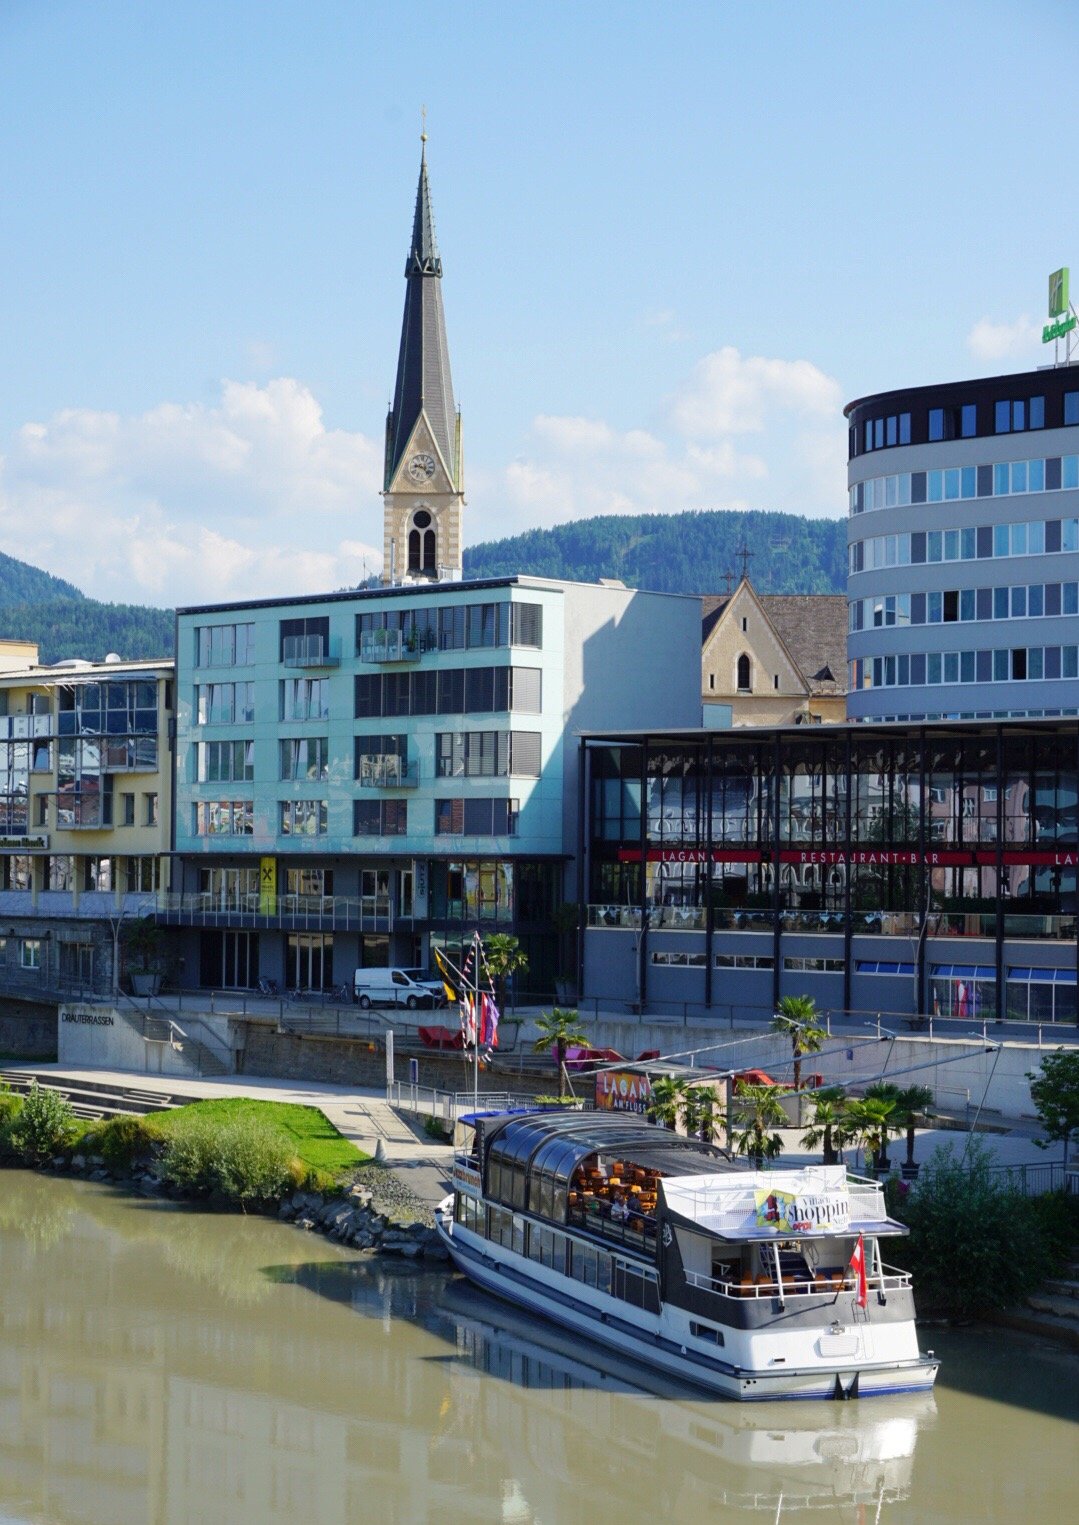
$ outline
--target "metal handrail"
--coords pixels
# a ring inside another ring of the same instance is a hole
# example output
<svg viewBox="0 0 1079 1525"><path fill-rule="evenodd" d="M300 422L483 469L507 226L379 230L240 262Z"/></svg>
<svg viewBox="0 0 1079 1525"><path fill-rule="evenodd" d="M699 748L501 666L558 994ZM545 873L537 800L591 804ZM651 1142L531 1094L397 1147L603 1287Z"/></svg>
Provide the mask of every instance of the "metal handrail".
<svg viewBox="0 0 1079 1525"><path fill-rule="evenodd" d="M834 1296L837 1292L854 1290L855 1280L853 1273L847 1269L839 1286L829 1277L825 1286L786 1277L782 1281L782 1287L774 1280L746 1282L717 1279L692 1271L684 1272L686 1284L715 1295L738 1300L772 1298L779 1296L782 1289L782 1296ZM867 1274L866 1283L868 1290L899 1290L912 1284L911 1274L895 1268L884 1266L884 1274Z"/></svg>

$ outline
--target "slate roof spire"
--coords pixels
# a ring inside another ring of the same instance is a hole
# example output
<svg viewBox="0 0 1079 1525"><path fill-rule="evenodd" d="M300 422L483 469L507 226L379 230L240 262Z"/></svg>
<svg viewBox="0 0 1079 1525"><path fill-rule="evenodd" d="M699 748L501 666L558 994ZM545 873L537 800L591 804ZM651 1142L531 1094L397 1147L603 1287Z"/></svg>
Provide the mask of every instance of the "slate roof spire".
<svg viewBox="0 0 1079 1525"><path fill-rule="evenodd" d="M442 265L436 241L426 157L426 132L421 134L422 150L410 249L405 270L407 284L394 398L387 420L386 464L384 488L388 491L421 412L425 414L429 427L457 489L459 466L456 458L457 424L441 290Z"/></svg>

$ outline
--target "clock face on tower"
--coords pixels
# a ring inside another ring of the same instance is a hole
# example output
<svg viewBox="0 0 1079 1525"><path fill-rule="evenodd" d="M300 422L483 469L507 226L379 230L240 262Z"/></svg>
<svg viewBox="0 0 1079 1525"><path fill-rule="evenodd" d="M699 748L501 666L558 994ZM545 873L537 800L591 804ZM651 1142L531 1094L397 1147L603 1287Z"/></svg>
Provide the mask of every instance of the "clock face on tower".
<svg viewBox="0 0 1079 1525"><path fill-rule="evenodd" d="M414 481L420 483L429 481L434 475L436 468L436 462L432 455L422 452L413 456L408 463L407 469L409 477Z"/></svg>

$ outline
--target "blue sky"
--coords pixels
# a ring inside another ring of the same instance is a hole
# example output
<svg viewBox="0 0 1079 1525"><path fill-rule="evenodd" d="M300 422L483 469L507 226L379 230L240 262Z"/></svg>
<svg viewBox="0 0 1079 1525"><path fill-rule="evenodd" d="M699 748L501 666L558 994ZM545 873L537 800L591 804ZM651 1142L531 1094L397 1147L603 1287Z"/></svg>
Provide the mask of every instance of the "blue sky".
<svg viewBox="0 0 1079 1525"><path fill-rule="evenodd" d="M1036 365L1047 272L1078 255L1069 187L1075 9L1062 3L726 5L435 4L0 0L0 129L5 147L0 262L0 547L107 597L161 602L337 587L378 566L381 434L395 363L418 154L419 105L428 105L429 153L454 375L465 430L470 540L595 512L754 506L840 516L844 507L842 403L868 390Z"/></svg>

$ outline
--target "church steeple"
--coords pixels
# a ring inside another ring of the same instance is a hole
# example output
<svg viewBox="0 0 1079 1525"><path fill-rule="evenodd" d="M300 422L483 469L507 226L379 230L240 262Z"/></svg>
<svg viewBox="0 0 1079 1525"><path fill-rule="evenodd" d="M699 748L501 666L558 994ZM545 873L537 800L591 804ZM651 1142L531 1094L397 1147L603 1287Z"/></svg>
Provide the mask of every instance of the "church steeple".
<svg viewBox="0 0 1079 1525"><path fill-rule="evenodd" d="M424 131L411 242L405 269L406 293L394 397L387 419L384 480L384 555L383 582L461 577L463 476L460 420L454 401L441 289L442 271L432 210Z"/></svg>
<svg viewBox="0 0 1079 1525"><path fill-rule="evenodd" d="M387 422L387 445L384 488L388 490L422 412L426 417L454 486L458 486L457 424L441 290L442 264L438 251L431 200L424 136L410 250L405 269L407 284L394 398Z"/></svg>

